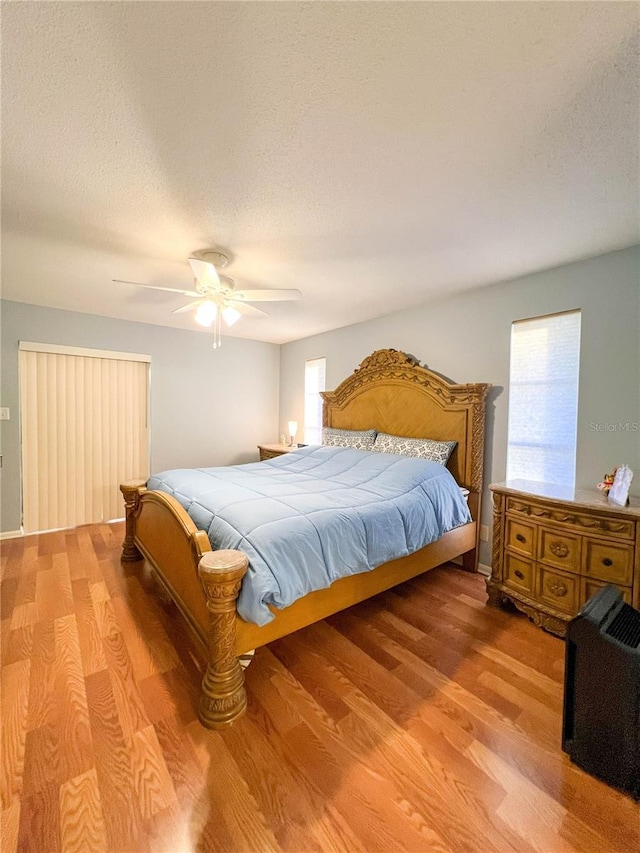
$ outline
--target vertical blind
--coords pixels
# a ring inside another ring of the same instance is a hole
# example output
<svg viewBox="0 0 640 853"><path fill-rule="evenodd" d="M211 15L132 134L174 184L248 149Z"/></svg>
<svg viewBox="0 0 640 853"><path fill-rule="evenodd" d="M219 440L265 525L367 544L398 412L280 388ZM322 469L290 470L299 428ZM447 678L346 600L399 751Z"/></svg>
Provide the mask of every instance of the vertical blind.
<svg viewBox="0 0 640 853"><path fill-rule="evenodd" d="M321 444L322 438L322 399L319 392L325 390L326 357L305 360L305 377L304 440L305 444Z"/></svg>
<svg viewBox="0 0 640 853"><path fill-rule="evenodd" d="M512 326L509 402L507 477L574 486L575 480L581 316L580 310L515 322Z"/></svg>
<svg viewBox="0 0 640 853"><path fill-rule="evenodd" d="M147 421L149 390L149 356L96 351L67 348L21 342L19 357L23 500L23 526L26 533L109 520L123 515L119 483L133 479L146 479L149 474L149 450Z"/></svg>

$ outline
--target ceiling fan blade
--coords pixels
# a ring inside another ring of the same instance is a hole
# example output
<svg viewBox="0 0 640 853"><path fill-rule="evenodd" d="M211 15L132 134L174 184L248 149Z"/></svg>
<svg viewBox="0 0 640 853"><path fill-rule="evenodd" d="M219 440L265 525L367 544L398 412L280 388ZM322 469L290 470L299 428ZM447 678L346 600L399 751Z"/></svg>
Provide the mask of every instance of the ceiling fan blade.
<svg viewBox="0 0 640 853"><path fill-rule="evenodd" d="M189 262L194 275L199 282L206 287L216 289L220 289L221 285L219 277L216 268L210 263L191 257Z"/></svg>
<svg viewBox="0 0 640 853"><path fill-rule="evenodd" d="M250 302L273 301L285 301L296 300L301 297L301 292L296 289L265 289L261 290L257 289L247 290L242 290L233 292L233 298L236 299Z"/></svg>
<svg viewBox="0 0 640 853"><path fill-rule="evenodd" d="M196 291L186 290L155 285L144 283L121 280L111 280L114 282L127 284L174 293L178 293L185 296L198 297L202 296Z"/></svg>
<svg viewBox="0 0 640 853"><path fill-rule="evenodd" d="M178 308L173 310L171 313L176 314L184 313L195 310L201 304L208 300L202 299L198 299Z"/></svg>
<svg viewBox="0 0 640 853"><path fill-rule="evenodd" d="M238 312L244 316L251 317L258 319L270 316L269 314L263 310L247 304L233 298L226 301L230 308L231 307L235 308Z"/></svg>

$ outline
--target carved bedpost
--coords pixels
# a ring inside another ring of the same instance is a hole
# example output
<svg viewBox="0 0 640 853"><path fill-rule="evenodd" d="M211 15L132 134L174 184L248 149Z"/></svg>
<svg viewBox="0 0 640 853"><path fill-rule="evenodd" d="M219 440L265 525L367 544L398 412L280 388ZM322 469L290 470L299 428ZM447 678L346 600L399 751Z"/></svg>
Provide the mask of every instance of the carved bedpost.
<svg viewBox="0 0 640 853"><path fill-rule="evenodd" d="M247 701L244 685L244 675L235 651L235 639L236 600L248 565L248 558L237 550L221 550L204 553L200 560L198 570L205 591L210 618L209 645L209 661L203 681L199 710L200 721L206 728L222 728L231 724L245 712Z"/></svg>
<svg viewBox="0 0 640 853"><path fill-rule="evenodd" d="M122 562L132 562L141 560L144 557L136 546L134 541L135 529L135 515L138 507L140 495L140 488L145 485L145 481L140 480L121 484L120 489L124 497L126 522L125 537L123 543L121 559Z"/></svg>

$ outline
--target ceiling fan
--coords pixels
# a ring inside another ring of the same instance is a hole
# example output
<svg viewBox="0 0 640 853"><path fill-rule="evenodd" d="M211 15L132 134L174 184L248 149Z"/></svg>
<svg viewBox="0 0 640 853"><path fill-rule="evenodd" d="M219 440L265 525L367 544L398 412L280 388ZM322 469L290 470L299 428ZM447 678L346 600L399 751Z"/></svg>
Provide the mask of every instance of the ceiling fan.
<svg viewBox="0 0 640 853"><path fill-rule="evenodd" d="M243 316L261 318L269 316L268 312L247 303L253 302L297 300L302 294L298 289L262 289L236 290L234 280L218 274L218 268L223 269L229 262L229 258L221 252L214 250L203 250L188 259L194 276L194 290L187 290L143 283L118 280L113 282L128 284L175 293L194 298L191 302L173 310L174 314L195 311L196 322L207 328L213 327L214 340L213 345L214 349L221 347L221 329L222 321L229 328Z"/></svg>

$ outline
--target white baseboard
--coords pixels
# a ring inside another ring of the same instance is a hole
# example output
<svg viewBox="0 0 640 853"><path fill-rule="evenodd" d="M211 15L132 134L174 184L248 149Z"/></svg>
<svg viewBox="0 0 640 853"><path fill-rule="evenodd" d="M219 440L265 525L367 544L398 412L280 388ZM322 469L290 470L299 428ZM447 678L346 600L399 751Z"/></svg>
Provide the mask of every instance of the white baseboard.
<svg viewBox="0 0 640 853"><path fill-rule="evenodd" d="M0 540L10 539L20 537L24 535L22 530L16 530L10 531L0 532Z"/></svg>
<svg viewBox="0 0 640 853"><path fill-rule="evenodd" d="M26 535L23 529L20 530L0 532L0 540L16 538ZM58 528L46 529L48 530L32 531L30 535L38 535L76 529L74 525L73 527ZM125 521L124 517L121 518L111 519L105 522L93 522L96 524L106 523L107 524L112 524Z"/></svg>

